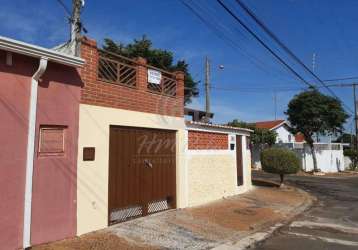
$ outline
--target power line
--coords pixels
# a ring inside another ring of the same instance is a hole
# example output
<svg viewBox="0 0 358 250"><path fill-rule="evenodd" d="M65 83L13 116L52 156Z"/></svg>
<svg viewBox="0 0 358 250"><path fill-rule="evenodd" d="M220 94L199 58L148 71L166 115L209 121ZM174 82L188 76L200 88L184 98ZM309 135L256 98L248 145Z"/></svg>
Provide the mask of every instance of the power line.
<svg viewBox="0 0 358 250"><path fill-rule="evenodd" d="M287 92L300 91L304 91L308 89L309 88L293 88L281 86L261 87L238 87L232 88L228 87L228 88L223 87L211 86L211 88L220 90L229 91L239 91L247 93L248 92L258 92L256 93L263 92L271 91L274 92L274 91L281 92ZM352 83L348 83L350 84L331 84L326 86L333 87L351 87L354 85L358 85L358 84ZM317 88L323 88L323 86L317 86Z"/></svg>
<svg viewBox="0 0 358 250"><path fill-rule="evenodd" d="M62 0L56 0L63 8L65 11L69 16L70 18L72 15L71 11Z"/></svg>
<svg viewBox="0 0 358 250"><path fill-rule="evenodd" d="M70 24L72 25L76 22L75 19L77 19L73 17L74 13L72 13L72 12L63 1L64 0L56 0L63 8L68 15L67 17ZM88 30L84 27L83 22L83 21L78 22L78 20L76 25L77 25L79 29L85 33L88 33ZM81 4L80 10L81 9L83 8L84 1L80 1L82 2L78 2L75 4Z"/></svg>
<svg viewBox="0 0 358 250"><path fill-rule="evenodd" d="M220 39L226 43L232 48L236 50L250 61L262 71L268 74L273 74L273 72L266 69L265 66L268 67L266 63L253 55L249 53L235 40L230 37L224 32L221 30L225 30L228 32L233 33L222 23L214 16L212 16L208 19L205 19L205 14L210 16L210 11L204 9L204 7L197 4L197 2L192 2L192 5L196 5L195 8L188 3L188 1L181 0L182 4L188 9L205 25ZM201 12L197 9L200 8L202 12L207 12L205 13L199 13ZM281 75L276 74L272 76L277 77Z"/></svg>
<svg viewBox="0 0 358 250"><path fill-rule="evenodd" d="M236 0L236 1L245 12L263 29L275 42L277 42L280 47L292 58L308 72L317 80L318 80L320 84L328 90L335 98L339 99L339 98L324 82L295 55L271 30L244 4L241 0ZM354 112L346 105L342 102L343 105L352 113ZM219 0L218 1L221 3L221 1Z"/></svg>
<svg viewBox="0 0 358 250"><path fill-rule="evenodd" d="M282 64L301 81L308 86L312 88L315 88L315 86L311 84L307 81L287 63L277 54L260 38L247 26L244 22L227 7L221 0L217 0L217 1L239 24L248 32L266 49Z"/></svg>
<svg viewBox="0 0 358 250"><path fill-rule="evenodd" d="M224 32L223 32L216 26L206 20L199 12L186 2L183 0L181 0L182 4L187 8L205 25L220 39L225 42L231 47L234 49L239 51L242 55L246 57L254 63L259 68L268 73L263 67L257 64L252 60L253 56L250 55L246 52L245 52L243 48L237 44L234 40L230 39L230 37L226 36ZM263 63L261 62L259 61L259 63Z"/></svg>
<svg viewBox="0 0 358 250"><path fill-rule="evenodd" d="M353 80L358 79L358 76L353 76L355 77L350 77L340 78L328 79L322 81L324 82L331 82L338 81Z"/></svg>
<svg viewBox="0 0 358 250"><path fill-rule="evenodd" d="M285 89L269 88L245 88L241 87L233 88L229 88L221 87L211 86L211 89L214 89L224 91L235 91L245 93L267 93L268 91L273 92L292 92L301 91L305 89L303 88L289 88Z"/></svg>

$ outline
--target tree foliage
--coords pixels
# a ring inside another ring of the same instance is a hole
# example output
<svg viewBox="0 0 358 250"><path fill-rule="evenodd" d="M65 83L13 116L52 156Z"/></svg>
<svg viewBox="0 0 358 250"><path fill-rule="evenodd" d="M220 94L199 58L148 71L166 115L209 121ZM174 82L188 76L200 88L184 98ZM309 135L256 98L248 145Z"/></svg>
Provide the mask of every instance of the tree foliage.
<svg viewBox="0 0 358 250"><path fill-rule="evenodd" d="M333 142L340 143L346 143L350 144L350 145L350 147L354 146L352 145L351 144L353 144L355 140L355 135L347 133L343 133Z"/></svg>
<svg viewBox="0 0 358 250"><path fill-rule="evenodd" d="M352 169L350 170L354 170L358 169L358 151L353 149L348 149L344 150L344 155L350 158L351 162L350 168Z"/></svg>
<svg viewBox="0 0 358 250"><path fill-rule="evenodd" d="M191 98L198 96L199 92L197 85L198 85L198 82L194 81L189 71L189 66L185 60L179 60L174 63L173 54L171 51L160 49L154 48L150 39L149 39L144 35L139 39L134 39L133 43L126 44L122 43L118 43L109 38L105 38L103 48L104 50L119 54L126 57L132 58L141 57L145 58L150 65L172 72L176 71L180 71L184 72L185 76L185 103L187 104L191 102Z"/></svg>
<svg viewBox="0 0 358 250"><path fill-rule="evenodd" d="M304 136L306 141L309 145L311 147L315 171L318 171L316 158L313 146L314 141L313 136L316 134L326 135L343 131L343 125L348 117L349 117L342 107L340 100L323 94L315 89L312 89L307 91L302 92L294 97L290 102L287 109L286 114L291 127L291 131L295 134L301 132Z"/></svg>
<svg viewBox="0 0 358 250"><path fill-rule="evenodd" d="M270 173L279 174L281 179L281 186L284 180L284 175L289 174L293 174L298 172L300 167L299 159L293 151L283 148L269 148L261 151L261 161L262 169L266 172Z"/></svg>
<svg viewBox="0 0 358 250"><path fill-rule="evenodd" d="M256 128L254 124L244 122L237 119L235 119L227 124L230 126L236 127L247 128L253 130L254 132L251 136L251 142L255 145L265 145L272 146L276 141L277 133L268 129L258 128Z"/></svg>

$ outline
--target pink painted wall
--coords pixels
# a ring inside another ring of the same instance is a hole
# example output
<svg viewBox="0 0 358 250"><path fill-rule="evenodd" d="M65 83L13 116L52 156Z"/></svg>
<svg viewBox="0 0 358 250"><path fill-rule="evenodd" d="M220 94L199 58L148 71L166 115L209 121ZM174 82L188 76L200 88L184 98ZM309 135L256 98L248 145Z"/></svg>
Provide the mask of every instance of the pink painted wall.
<svg viewBox="0 0 358 250"><path fill-rule="evenodd" d="M40 83L38 95L38 110L37 115L33 185L32 221L31 230L31 241L32 245L61 239L76 235L76 180L78 124L80 91L82 84L76 69L50 62L46 71ZM28 108L31 76L38 67L38 60L19 55L14 55L12 67L6 66L4 53L0 51L0 112L1 116L0 129L0 136L1 142L6 142L0 144L0 187L3 194L0 198L0 242L6 242L6 249L14 249L22 246L23 211L24 201L24 188L27 138ZM65 154L61 156L38 156L39 129L40 125L62 125L67 126L65 137ZM5 246L1 245L0 249Z"/></svg>
<svg viewBox="0 0 358 250"><path fill-rule="evenodd" d="M23 212L24 200L26 154L28 114L28 109L30 86L31 75L34 69L31 67L33 61L26 58L14 57L14 63L18 66L10 67L5 65L5 53L0 50L0 153L0 188L1 192L0 201L0 249L12 249L22 247Z"/></svg>
<svg viewBox="0 0 358 250"><path fill-rule="evenodd" d="M35 157L35 165L33 181L33 196L31 237L31 241L33 245L65 238L75 236L76 232L76 206L77 152L79 109L80 91L82 83L78 73L76 69L70 67L52 63L50 62L39 86L38 101L36 145L36 152L38 152L39 132L40 125L60 125L67 126L65 133L65 152L63 156L41 156L37 153Z"/></svg>

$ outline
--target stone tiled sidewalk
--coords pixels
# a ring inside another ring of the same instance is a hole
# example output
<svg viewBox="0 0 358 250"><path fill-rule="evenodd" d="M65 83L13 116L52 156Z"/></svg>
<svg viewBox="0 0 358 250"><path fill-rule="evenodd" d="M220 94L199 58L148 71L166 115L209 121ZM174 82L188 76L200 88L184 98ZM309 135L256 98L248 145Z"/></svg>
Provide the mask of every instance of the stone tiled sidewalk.
<svg viewBox="0 0 358 250"><path fill-rule="evenodd" d="M244 194L227 198L202 206L187 209L173 210L148 216L112 226L106 229L76 238L33 248L38 250L49 249L59 250L78 249L200 249L216 248L221 249L238 249L246 246L255 240L255 237L262 238L276 225L291 218L311 204L312 198L307 193L293 188L258 187Z"/></svg>

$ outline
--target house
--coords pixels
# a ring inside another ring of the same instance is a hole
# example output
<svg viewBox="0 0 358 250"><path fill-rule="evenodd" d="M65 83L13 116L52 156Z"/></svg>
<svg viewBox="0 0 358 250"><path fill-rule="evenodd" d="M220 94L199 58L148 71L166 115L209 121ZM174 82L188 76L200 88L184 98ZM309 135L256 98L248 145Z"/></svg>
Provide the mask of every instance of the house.
<svg viewBox="0 0 358 250"><path fill-rule="evenodd" d="M252 123L256 128L265 129L276 132L277 136L276 137L276 144L279 143L293 143L297 140L296 139L295 135L290 132L288 123L284 120L272 120L268 121L261 121L253 123ZM258 146L254 146L252 150L252 159L253 167L259 169L261 169L261 165L260 156L262 149L262 148Z"/></svg>
<svg viewBox="0 0 358 250"><path fill-rule="evenodd" d="M19 249L46 242L57 240L76 235L76 194L77 152L79 105L82 83L80 76L77 69L85 63L83 59L8 38L0 37L0 112L2 120L0 124L0 136L1 140L0 149L0 187L1 191L0 206L0 240L2 249Z"/></svg>
<svg viewBox="0 0 358 250"><path fill-rule="evenodd" d="M305 142L305 138L303 134L299 132L295 135L295 142L297 143L301 143Z"/></svg>
<svg viewBox="0 0 358 250"><path fill-rule="evenodd" d="M276 142L277 143L292 143L296 141L295 136L295 135L290 132L288 123L284 120L274 120L270 121L263 121L255 122L254 124L256 128L268 129L277 133Z"/></svg>
<svg viewBox="0 0 358 250"><path fill-rule="evenodd" d="M214 115L213 113L208 113L205 111L189 108L185 107L184 110L184 112L185 116L190 117L190 120L193 121L197 122L201 122L205 121L205 118L213 119Z"/></svg>
<svg viewBox="0 0 358 250"><path fill-rule="evenodd" d="M173 208L181 208L198 205L248 190L251 186L250 163L250 152L247 147L247 141L250 134L250 130L191 121L186 123L184 117L184 74L180 72L169 72L150 66L144 58L131 59L98 49L96 41L86 38L82 41L81 54L86 62L80 73L84 83L80 102L77 181L77 234L79 235L106 227L119 222Z"/></svg>
<svg viewBox="0 0 358 250"><path fill-rule="evenodd" d="M308 172L314 170L312 154L310 147L308 146L302 133L292 134L289 129L289 124L284 120L275 120L273 121L264 121L255 123L255 127L268 129L277 133L276 144L275 146L284 147L291 149L296 153L300 160L302 170ZM345 168L343 152L343 145L340 143L320 143L316 142L314 145L317 161L318 168L323 172L336 172L343 171ZM261 148L255 146L252 153L253 155L253 165L257 168L261 168L260 156Z"/></svg>
<svg viewBox="0 0 358 250"><path fill-rule="evenodd" d="M0 187L3 191L0 200L0 212L4 215L0 219L0 240L4 249L18 249L75 236L103 228L116 223L170 209L199 205L215 200L247 191L251 188L251 157L248 143L251 130L184 120L184 74L180 72L168 72L148 65L143 58L131 59L98 49L95 41L84 37L81 42L81 58L7 38L0 37L0 111L2 115L0 157Z"/></svg>

